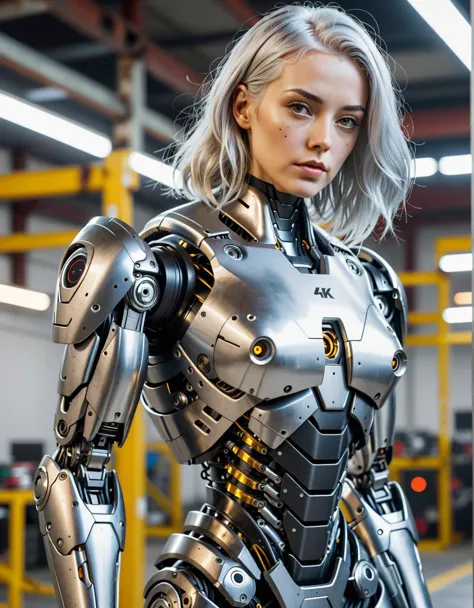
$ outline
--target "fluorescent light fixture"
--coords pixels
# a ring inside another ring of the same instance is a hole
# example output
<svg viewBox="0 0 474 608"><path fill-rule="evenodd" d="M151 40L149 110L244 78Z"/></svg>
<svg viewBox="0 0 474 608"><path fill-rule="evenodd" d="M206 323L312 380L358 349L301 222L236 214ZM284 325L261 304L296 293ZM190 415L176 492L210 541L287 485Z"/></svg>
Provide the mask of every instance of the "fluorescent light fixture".
<svg viewBox="0 0 474 608"><path fill-rule="evenodd" d="M411 176L414 178L428 177L433 175L437 172L438 168L438 164L435 159L430 157L424 158L418 158L411 162Z"/></svg>
<svg viewBox="0 0 474 608"><path fill-rule="evenodd" d="M463 306L461 307L453 307L445 309L442 314L444 321L450 324L467 323L472 323L472 306Z"/></svg>
<svg viewBox="0 0 474 608"><path fill-rule="evenodd" d="M466 272L472 270L472 253L459 253L457 254L448 254L441 257L439 262L439 266L442 271L447 273L460 272Z"/></svg>
<svg viewBox="0 0 474 608"><path fill-rule="evenodd" d="M0 91L0 118L4 119L41 134L47 136L97 157L104 158L109 155L112 150L112 144L109 138L74 122L22 100L14 96ZM148 155L137 152L132 152L129 159L130 168L138 173L155 181L171 187L173 186L173 172L170 166ZM176 187L181 188L181 177L178 173L176 181Z"/></svg>
<svg viewBox="0 0 474 608"><path fill-rule="evenodd" d="M0 118L16 124L66 144L97 157L104 158L109 155L112 149L112 143L108 138L78 124L68 119L63 118L49 111L44 110L34 105L21 100L14 96L0 92Z"/></svg>
<svg viewBox="0 0 474 608"><path fill-rule="evenodd" d="M450 0L407 0L413 7L433 29L451 49L466 66L471 71L471 27Z"/></svg>
<svg viewBox="0 0 474 608"><path fill-rule="evenodd" d="M49 307L51 303L50 296L44 293L9 285L0 285L0 303L26 308L38 311L46 311Z"/></svg>
<svg viewBox="0 0 474 608"><path fill-rule="evenodd" d="M454 302L459 306L468 305L472 305L472 292L459 292L454 295Z"/></svg>
<svg viewBox="0 0 474 608"><path fill-rule="evenodd" d="M441 174L448 175L455 175L470 174L472 171L472 158L471 154L462 155L450 156L442 157L439 161L439 170Z"/></svg>
<svg viewBox="0 0 474 608"><path fill-rule="evenodd" d="M129 165L131 169L142 175L167 186L173 187L173 172L172 167L148 155L138 152L131 152L129 159ZM181 188L181 174L176 174L176 186Z"/></svg>

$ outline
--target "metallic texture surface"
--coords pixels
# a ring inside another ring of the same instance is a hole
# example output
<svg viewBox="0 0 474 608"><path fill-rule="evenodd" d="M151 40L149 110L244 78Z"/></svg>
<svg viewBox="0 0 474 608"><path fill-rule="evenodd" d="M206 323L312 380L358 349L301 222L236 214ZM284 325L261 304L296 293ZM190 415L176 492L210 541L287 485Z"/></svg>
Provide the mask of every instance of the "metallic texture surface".
<svg viewBox="0 0 474 608"><path fill-rule="evenodd" d="M84 502L78 486L79 482L71 472L60 468L52 458L45 456L40 464L35 486L35 499L39 515L40 529L43 536L49 565L52 572L57 598L62 608L68 608L75 605L81 608L89 608L93 606L114 606L118 597L117 591L120 554L124 547L125 529L125 515L123 501L119 484L114 472L108 473L110 488L109 496L113 499L108 505L96 505ZM106 561L101 557L107 555Z"/></svg>
<svg viewBox="0 0 474 608"><path fill-rule="evenodd" d="M406 299L394 271L378 256L363 248L353 251L318 227L312 227L303 199L277 191L260 180L251 180L245 196L219 211L194 201L163 213L149 222L140 236L120 221L97 217L83 229L66 253L61 264L54 315L55 339L67 344L59 384L60 399L55 422L58 451L43 461L36 478L36 498L50 563L59 595L79 598L81 608L115 608L119 557L123 544L123 506L116 477L105 468L114 444L124 442L141 389L146 411L178 462L203 465L202 475L207 481L207 503L189 514L182 533L172 534L156 564L158 570L145 589L145 608L206 608L279 604L281 608L334 608L348 604L356 608L429 608L429 601L418 560L416 530L400 487L387 482L395 408L392 394L407 365L402 343L406 322ZM104 547L107 563L103 580L95 584ZM78 580L67 575L73 557L82 569ZM67 526L73 531L67 541L53 532ZM348 526L340 508L341 496L350 520Z"/></svg>
<svg viewBox="0 0 474 608"><path fill-rule="evenodd" d="M251 575L235 561L228 558L225 554L206 542L183 534L172 534L168 539L162 553L155 564L158 569L160 564L170 559L183 559L195 568L215 586L232 606L247 606L255 594L255 581Z"/></svg>
<svg viewBox="0 0 474 608"><path fill-rule="evenodd" d="M133 285L134 273L145 271L152 276L157 274L156 260L152 252L125 223L113 218L98 217L93 219L82 229L64 255L60 265L60 272L57 284L53 323L53 335L56 342L68 344L81 342L100 326L111 312L124 297ZM83 271L75 284L67 287L66 276L74 262L71 258L78 249L84 251L86 259Z"/></svg>
<svg viewBox="0 0 474 608"><path fill-rule="evenodd" d="M185 572L172 567L167 567L154 574L147 584L144 592L145 600L144 608L168 608L182 608L188 606L192 608L220 608L208 598L198 589L193 584L186 576ZM179 595L175 592L179 589ZM171 598L170 595L170 584L171 586Z"/></svg>
<svg viewBox="0 0 474 608"><path fill-rule="evenodd" d="M342 499L348 514L349 524L367 550L375 564L393 603L396 608L416 607L428 608L432 606L423 577L421 564L416 546L418 538L413 516L402 490L398 484L392 482L387 486L396 509L387 513L379 513L370 505L352 481L346 479Z"/></svg>

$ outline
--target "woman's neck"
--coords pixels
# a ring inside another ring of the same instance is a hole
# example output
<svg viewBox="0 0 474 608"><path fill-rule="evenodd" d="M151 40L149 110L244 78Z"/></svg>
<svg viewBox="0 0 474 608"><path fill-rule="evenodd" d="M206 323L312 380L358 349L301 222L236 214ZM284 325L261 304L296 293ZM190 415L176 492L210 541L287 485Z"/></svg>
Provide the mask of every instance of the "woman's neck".
<svg viewBox="0 0 474 608"><path fill-rule="evenodd" d="M247 173L246 178L246 182L253 188L264 194L271 208L272 214L272 222L278 239L284 247L286 243L290 247L297 242L301 235L299 233L301 229L301 214L306 212L304 200L301 197L279 191L271 184L252 175Z"/></svg>

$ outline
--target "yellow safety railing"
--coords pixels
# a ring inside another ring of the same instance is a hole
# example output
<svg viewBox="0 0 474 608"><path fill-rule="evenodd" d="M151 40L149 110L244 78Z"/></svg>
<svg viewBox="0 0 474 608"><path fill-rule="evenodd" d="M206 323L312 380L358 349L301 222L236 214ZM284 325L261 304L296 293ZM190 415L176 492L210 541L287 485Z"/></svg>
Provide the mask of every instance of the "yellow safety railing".
<svg viewBox="0 0 474 608"><path fill-rule="evenodd" d="M439 452L436 456L402 457L395 458L390 466L391 476L396 480L400 480L401 472L413 469L437 470L438 535L437 539L428 539L420 541L420 550L445 550L453 541L451 495L450 485L451 471L450 410L449 395L449 362L450 346L456 344L470 344L473 336L470 331L458 332L451 332L442 316L443 311L450 305L450 278L439 270L431 272L408 272L399 274L404 287L416 287L426 285L437 286L437 312L413 312L408 315L408 325L436 325L437 331L431 334L408 334L404 344L409 347L432 346L437 347L437 365L439 426L437 439ZM471 251L471 238L467 236L458 237L441 237L436 240L435 251L435 267L439 268L439 260L444 254L466 251Z"/></svg>
<svg viewBox="0 0 474 608"><path fill-rule="evenodd" d="M164 494L160 488L149 479L147 483L147 488L148 494L159 507L163 511L168 515L168 523L165 525L147 525L147 535L150 537L166 537L173 533L182 531L183 523L183 507L181 497L180 478L180 467L165 442L152 442L148 444L148 451L155 452L168 459L170 466L170 479L168 496Z"/></svg>
<svg viewBox="0 0 474 608"><path fill-rule="evenodd" d="M27 490L0 490L0 505L9 505L8 548L8 562L3 564L0 560L0 585L7 586L7 604L0 604L0 608L23 608L23 594L47 595L54 596L53 586L45 585L25 575L25 537L26 507L34 502L33 490Z"/></svg>

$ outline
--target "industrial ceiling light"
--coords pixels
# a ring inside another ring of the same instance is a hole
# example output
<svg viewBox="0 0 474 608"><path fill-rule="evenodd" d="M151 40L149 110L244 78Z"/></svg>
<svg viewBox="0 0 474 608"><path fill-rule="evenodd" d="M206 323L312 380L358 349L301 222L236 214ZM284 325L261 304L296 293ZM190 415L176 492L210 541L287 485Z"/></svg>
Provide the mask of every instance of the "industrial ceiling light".
<svg viewBox="0 0 474 608"><path fill-rule="evenodd" d="M439 266L442 271L447 273L460 272L466 272L472 270L472 253L459 253L457 254L448 254L441 257L439 262Z"/></svg>
<svg viewBox="0 0 474 608"><path fill-rule="evenodd" d="M30 309L38 311L46 311L49 307L51 303L50 296L44 293L9 285L0 285L0 304L6 304Z"/></svg>
<svg viewBox="0 0 474 608"><path fill-rule="evenodd" d="M413 7L425 20L451 49L466 66L471 71L471 27L450 0L407 0Z"/></svg>
<svg viewBox="0 0 474 608"><path fill-rule="evenodd" d="M433 175L437 172L438 168L438 164L435 159L430 157L424 158L418 158L411 162L411 174L412 178L416 178L429 177Z"/></svg>
<svg viewBox="0 0 474 608"><path fill-rule="evenodd" d="M107 137L35 105L24 101L8 93L0 92L0 117L6 120L71 146L99 158L104 158L109 155L112 150L112 143ZM132 152L129 161L130 167L139 174L168 186L173 186L172 171L170 166L150 156L137 152ZM177 184L179 188L180 180L178 176Z"/></svg>
<svg viewBox="0 0 474 608"><path fill-rule="evenodd" d="M450 324L468 323L472 323L472 306L463 306L461 307L453 307L445 309L442 314L444 321Z"/></svg>
<svg viewBox="0 0 474 608"><path fill-rule="evenodd" d="M439 170L441 174L448 175L457 175L470 174L472 171L472 159L471 154L462 155L450 156L442 157L439 162Z"/></svg>
<svg viewBox="0 0 474 608"><path fill-rule="evenodd" d="M176 180L176 184L173 183L173 172L172 167L148 155L138 152L131 152L129 159L129 164L131 169L142 175L167 186L171 187L175 186L180 187L181 183L180 175L177 173Z"/></svg>
<svg viewBox="0 0 474 608"><path fill-rule="evenodd" d="M472 305L472 292L459 292L454 295L454 301L458 306L467 305Z"/></svg>
<svg viewBox="0 0 474 608"><path fill-rule="evenodd" d="M97 157L104 158L109 155L112 149L112 144L108 138L78 124L68 119L63 118L49 111L44 110L34 105L21 100L12 95L0 91L0 118L24 127L66 144Z"/></svg>

